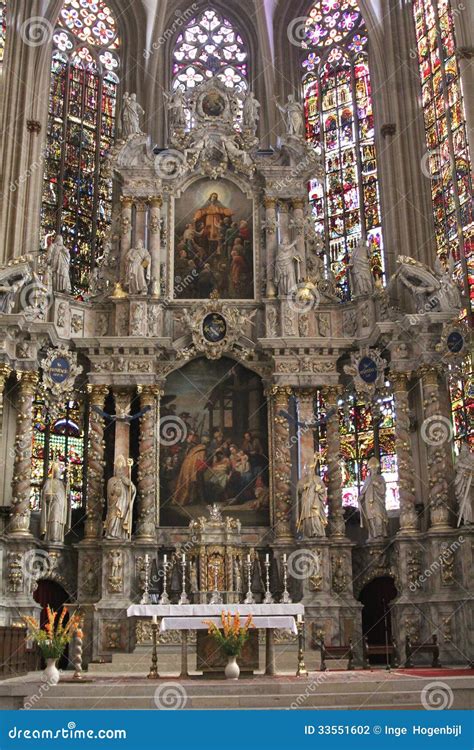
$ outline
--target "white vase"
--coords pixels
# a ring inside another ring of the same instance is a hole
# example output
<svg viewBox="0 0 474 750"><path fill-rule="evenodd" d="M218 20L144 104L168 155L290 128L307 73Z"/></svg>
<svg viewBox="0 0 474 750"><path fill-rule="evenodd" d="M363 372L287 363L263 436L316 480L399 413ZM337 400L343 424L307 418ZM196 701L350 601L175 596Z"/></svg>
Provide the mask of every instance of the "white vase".
<svg viewBox="0 0 474 750"><path fill-rule="evenodd" d="M226 679L233 680L238 680L240 673L240 669L237 663L237 657L229 655L228 658L228 662L225 668L225 675Z"/></svg>
<svg viewBox="0 0 474 750"><path fill-rule="evenodd" d="M46 667L43 672L42 681L47 683L50 685L56 685L60 680L60 672L56 665L56 659L52 658L46 658Z"/></svg>

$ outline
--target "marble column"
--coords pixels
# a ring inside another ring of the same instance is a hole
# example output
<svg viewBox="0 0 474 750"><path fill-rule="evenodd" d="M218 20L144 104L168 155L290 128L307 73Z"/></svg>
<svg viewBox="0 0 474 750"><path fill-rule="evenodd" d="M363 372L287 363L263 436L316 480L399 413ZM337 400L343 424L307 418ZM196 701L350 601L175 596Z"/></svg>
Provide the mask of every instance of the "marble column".
<svg viewBox="0 0 474 750"><path fill-rule="evenodd" d="M161 294L161 261L160 257L161 247L161 214L162 200L161 196L150 198L149 246L149 250L151 257L151 293L154 298L160 298Z"/></svg>
<svg viewBox="0 0 474 750"><path fill-rule="evenodd" d="M301 260L299 268L300 275L298 282L303 281L306 277L307 273L306 268L306 252L304 226L304 203L303 198L292 200L293 210L293 219L296 236L296 254Z"/></svg>
<svg viewBox="0 0 474 750"><path fill-rule="evenodd" d="M327 413L332 412L326 423L328 495L329 525L329 537L345 537L345 525L342 504L342 475L340 462L341 458L340 452L339 413L338 400L340 393L340 387L335 386L323 389L323 396Z"/></svg>
<svg viewBox="0 0 474 750"><path fill-rule="evenodd" d="M420 368L419 373L421 377L423 390L423 412L424 420L421 427L421 438L426 445L429 482L430 528L443 529L449 528L449 513L447 467L447 445L452 437L451 426L448 419L443 415L439 395L438 370L434 367L427 366Z"/></svg>
<svg viewBox="0 0 474 750"><path fill-rule="evenodd" d="M400 533L412 533L418 531L418 525L415 504L416 500L414 483L415 469L410 434L409 397L408 393L409 373L403 372L393 372L390 376L393 390L395 406L395 441L399 482L400 504Z"/></svg>
<svg viewBox="0 0 474 750"><path fill-rule="evenodd" d="M313 429L306 427L299 427L299 447L300 469L300 477L310 470L311 465L315 462L314 436ZM308 424L314 423L314 389L297 390L298 416L298 421Z"/></svg>
<svg viewBox="0 0 474 750"><path fill-rule="evenodd" d="M32 441L33 435L32 408L38 382L38 374L34 372L24 372L17 374L21 377L18 389L16 433L14 452L14 463L12 495L12 502L7 532L9 537L17 537L30 536L29 528L30 524L31 466L32 456Z"/></svg>
<svg viewBox="0 0 474 750"><path fill-rule="evenodd" d="M126 284L126 267L125 262L126 256L132 245L132 216L133 198L122 195L121 199L121 258L120 277L123 283Z"/></svg>
<svg viewBox="0 0 474 750"><path fill-rule="evenodd" d="M279 234L279 238L281 243L285 244L289 242L290 233L289 232L289 208L288 204L284 201L280 201L278 204L278 212Z"/></svg>
<svg viewBox="0 0 474 750"><path fill-rule="evenodd" d="M271 402L272 436L273 475L272 479L273 491L272 495L273 501L273 509L272 520L274 528L276 542L287 542L292 540L291 523L292 504L291 489L291 453L289 423L287 419L279 414L282 410L288 412L289 408L289 399L292 394L292 389L288 387L274 387L270 392Z"/></svg>
<svg viewBox="0 0 474 750"><path fill-rule="evenodd" d="M120 455L128 459L130 455L130 424L126 422L115 421L115 428L114 463ZM115 412L117 416L129 415L131 407L132 395L131 391L127 390L120 390L114 388L113 392L115 403Z"/></svg>
<svg viewBox="0 0 474 750"><path fill-rule="evenodd" d="M102 538L103 524L102 520L104 501L104 456L105 452L104 431L104 420L93 407L95 406L103 410L105 401L108 391L108 386L92 384L87 387L90 395L89 440L87 475L87 493L85 535L85 539L98 539Z"/></svg>
<svg viewBox="0 0 474 750"><path fill-rule="evenodd" d="M154 386L142 386L140 390L140 404L141 410L148 409L140 419L139 456L138 487L138 518L135 538L143 540L156 540L157 511L157 493L156 488L157 480L158 444L157 426L159 422L159 409L160 399L163 394L161 390Z"/></svg>

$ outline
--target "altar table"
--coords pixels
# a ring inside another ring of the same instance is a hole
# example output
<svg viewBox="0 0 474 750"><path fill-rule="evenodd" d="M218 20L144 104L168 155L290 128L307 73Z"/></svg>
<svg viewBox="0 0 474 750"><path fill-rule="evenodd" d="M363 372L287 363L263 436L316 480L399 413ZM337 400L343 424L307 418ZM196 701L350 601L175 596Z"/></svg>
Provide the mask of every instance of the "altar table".
<svg viewBox="0 0 474 750"><path fill-rule="evenodd" d="M195 630L208 629L203 620L213 620L218 626L221 622L221 613L239 614L243 621L251 613L256 629L266 629L266 664L265 673L271 675L275 674L274 661L274 629L281 629L290 630L294 635L298 633L295 617L304 616L304 605L293 604L223 604L219 605L203 604L175 605L131 605L127 610L127 617L157 618L161 619L160 631L175 630L182 630L182 666L181 675L186 677L188 673L187 660L187 634L189 630Z"/></svg>

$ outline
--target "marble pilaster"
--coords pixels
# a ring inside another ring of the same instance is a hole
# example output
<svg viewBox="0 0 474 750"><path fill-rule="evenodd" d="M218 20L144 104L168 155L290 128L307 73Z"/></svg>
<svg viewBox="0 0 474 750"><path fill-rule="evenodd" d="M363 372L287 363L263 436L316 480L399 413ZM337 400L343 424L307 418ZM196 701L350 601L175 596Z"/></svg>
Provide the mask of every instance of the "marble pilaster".
<svg viewBox="0 0 474 750"><path fill-rule="evenodd" d="M13 537L30 536L30 515L31 472L33 428L32 415L32 408L38 382L38 374L34 372L19 373L20 381L18 388L18 407L14 453L14 466L12 502L8 527L8 536Z"/></svg>

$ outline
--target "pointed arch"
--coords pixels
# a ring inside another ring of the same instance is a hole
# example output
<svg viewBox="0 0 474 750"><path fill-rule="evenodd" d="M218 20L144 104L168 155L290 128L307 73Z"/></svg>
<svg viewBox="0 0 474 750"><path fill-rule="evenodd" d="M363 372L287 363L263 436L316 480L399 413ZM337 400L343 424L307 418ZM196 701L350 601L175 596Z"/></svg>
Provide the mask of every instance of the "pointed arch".
<svg viewBox="0 0 474 750"><path fill-rule="evenodd" d="M301 33L302 39L303 94L305 109L307 138L317 149L322 148L325 154L326 174L323 186L316 181L310 182L310 200L317 231L324 237L327 258L343 299L350 297L347 268L353 249L363 236L369 241L372 268L375 279L383 280L385 271L379 181L377 162L371 83L368 54L368 31L357 0L317 0L310 11Z"/></svg>

